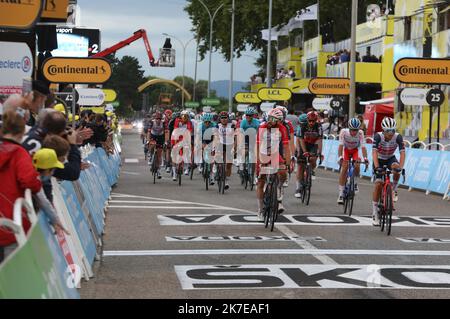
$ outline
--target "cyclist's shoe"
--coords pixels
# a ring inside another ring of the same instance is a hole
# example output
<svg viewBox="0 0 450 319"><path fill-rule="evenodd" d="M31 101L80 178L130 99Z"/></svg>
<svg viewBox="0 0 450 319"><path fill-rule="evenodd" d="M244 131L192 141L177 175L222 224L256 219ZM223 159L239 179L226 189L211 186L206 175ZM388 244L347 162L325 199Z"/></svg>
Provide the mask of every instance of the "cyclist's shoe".
<svg viewBox="0 0 450 319"><path fill-rule="evenodd" d="M283 205L281 204L283 203L279 203L278 208L278 214L280 214L280 215L284 213L285 211L285 209Z"/></svg>
<svg viewBox="0 0 450 319"><path fill-rule="evenodd" d="M215 185L215 182L213 178L210 179L210 184L211 186Z"/></svg>
<svg viewBox="0 0 450 319"><path fill-rule="evenodd" d="M229 190L230 189L230 185L227 183L226 183L224 188L225 190Z"/></svg>
<svg viewBox="0 0 450 319"><path fill-rule="evenodd" d="M265 220L264 219L263 209L262 211L262 209L258 211L258 219L261 221Z"/></svg>
<svg viewBox="0 0 450 319"><path fill-rule="evenodd" d="M284 196L284 192L283 188L279 189L278 190L278 194L277 192L278 196L278 201L281 202L283 200Z"/></svg>
<svg viewBox="0 0 450 319"><path fill-rule="evenodd" d="M289 181L285 181L283 184L284 189L285 188L289 187Z"/></svg>
<svg viewBox="0 0 450 319"><path fill-rule="evenodd" d="M372 216L373 222L373 226L378 227L380 226L380 221L378 213L377 214L373 214Z"/></svg>
<svg viewBox="0 0 450 319"><path fill-rule="evenodd" d="M189 169L187 169L184 171L184 175L187 176L188 176L190 172Z"/></svg>
<svg viewBox="0 0 450 319"><path fill-rule="evenodd" d="M297 189L294 196L296 197L294 198L301 198L301 190L299 189Z"/></svg>
<svg viewBox="0 0 450 319"><path fill-rule="evenodd" d="M354 185L354 189L355 193L359 193L359 188L358 184L355 183Z"/></svg>
<svg viewBox="0 0 450 319"><path fill-rule="evenodd" d="M339 195L337 202L339 205L344 205L344 197L343 195Z"/></svg>
<svg viewBox="0 0 450 319"><path fill-rule="evenodd" d="M213 165L212 173L215 175L217 173L217 169L216 165Z"/></svg>
<svg viewBox="0 0 450 319"><path fill-rule="evenodd" d="M199 174L202 174L203 170L203 166L199 166L198 169Z"/></svg>
<svg viewBox="0 0 450 319"><path fill-rule="evenodd" d="M312 172L311 180L312 178L312 180L316 180L316 173L313 169Z"/></svg>
<svg viewBox="0 0 450 319"><path fill-rule="evenodd" d="M394 191L393 196L393 200L394 202L398 202L398 192L396 191Z"/></svg>
<svg viewBox="0 0 450 319"><path fill-rule="evenodd" d="M166 169L166 173L170 173L171 169L172 168L168 167Z"/></svg>
<svg viewBox="0 0 450 319"><path fill-rule="evenodd" d="M162 179L162 177L160 172L158 169L157 175L157 179Z"/></svg>

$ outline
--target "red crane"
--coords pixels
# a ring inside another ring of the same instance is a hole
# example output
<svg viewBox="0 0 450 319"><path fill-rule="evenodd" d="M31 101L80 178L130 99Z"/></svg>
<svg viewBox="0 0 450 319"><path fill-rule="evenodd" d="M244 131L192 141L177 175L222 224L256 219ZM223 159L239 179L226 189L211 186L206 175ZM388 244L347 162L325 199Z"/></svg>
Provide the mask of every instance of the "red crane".
<svg viewBox="0 0 450 319"><path fill-rule="evenodd" d="M94 58L103 57L104 57L114 53L119 50L128 45L141 38L143 38L148 56L149 58L150 65L154 67L159 65L159 64L155 59L152 52L147 36L146 31L143 29L137 30L139 31L134 32L133 36L129 37L129 38L118 43L109 48L106 49L90 57Z"/></svg>

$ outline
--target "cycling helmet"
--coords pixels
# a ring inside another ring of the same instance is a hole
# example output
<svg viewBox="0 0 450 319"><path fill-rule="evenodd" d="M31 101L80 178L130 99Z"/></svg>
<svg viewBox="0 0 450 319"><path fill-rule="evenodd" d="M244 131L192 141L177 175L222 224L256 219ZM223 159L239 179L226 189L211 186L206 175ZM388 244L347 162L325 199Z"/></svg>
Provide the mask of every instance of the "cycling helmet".
<svg viewBox="0 0 450 319"><path fill-rule="evenodd" d="M248 107L245 112L245 115L250 116L255 116L253 115L257 114L256 109L253 107Z"/></svg>
<svg viewBox="0 0 450 319"><path fill-rule="evenodd" d="M213 120L213 115L210 113L205 113L203 116L202 120L204 121L202 122L212 122Z"/></svg>
<svg viewBox="0 0 450 319"><path fill-rule="evenodd" d="M383 120L381 125L383 130L385 131L390 130L396 130L397 128L397 124L395 120L395 119L389 117L385 117Z"/></svg>
<svg viewBox="0 0 450 319"><path fill-rule="evenodd" d="M236 120L236 116L235 113L230 113L229 115L229 119L232 120Z"/></svg>
<svg viewBox="0 0 450 319"><path fill-rule="evenodd" d="M185 116L189 117L189 112L185 110L183 111L182 111L180 115L181 117Z"/></svg>
<svg viewBox="0 0 450 319"><path fill-rule="evenodd" d="M355 118L351 119L348 123L349 129L354 130L359 130L361 126L361 122L358 118Z"/></svg>
<svg viewBox="0 0 450 319"><path fill-rule="evenodd" d="M276 108L280 110L281 112L282 110L283 116L283 120L285 120L287 116L288 112L287 108L283 106L277 106Z"/></svg>
<svg viewBox="0 0 450 319"><path fill-rule="evenodd" d="M283 118L283 113L280 109L276 108L269 111L268 115L269 119L270 117L275 118L280 121L283 121L284 117Z"/></svg>
<svg viewBox="0 0 450 319"><path fill-rule="evenodd" d="M267 122L268 118L268 116L267 112L264 112L262 116L263 121L266 122Z"/></svg>
<svg viewBox="0 0 450 319"><path fill-rule="evenodd" d="M177 112L173 113L173 119L179 118L180 116L180 112Z"/></svg>
<svg viewBox="0 0 450 319"><path fill-rule="evenodd" d="M168 110L165 110L164 114L168 117L172 116L173 114L172 110L166 109Z"/></svg>
<svg viewBox="0 0 450 319"><path fill-rule="evenodd" d="M157 119L162 119L162 115L161 112L157 111L156 113L155 111L154 118Z"/></svg>
<svg viewBox="0 0 450 319"><path fill-rule="evenodd" d="M308 113L307 116L308 121L316 121L318 120L318 116L317 112L313 111L312 111Z"/></svg>
<svg viewBox="0 0 450 319"><path fill-rule="evenodd" d="M302 114L301 116L300 114L299 121L301 124L306 124L308 122L308 118L307 114Z"/></svg>
<svg viewBox="0 0 450 319"><path fill-rule="evenodd" d="M190 119L194 119L195 117L195 113L193 112L191 112L189 113Z"/></svg>
<svg viewBox="0 0 450 319"><path fill-rule="evenodd" d="M229 116L227 112L226 111L222 111L221 113L220 111L219 118L222 119L229 119Z"/></svg>

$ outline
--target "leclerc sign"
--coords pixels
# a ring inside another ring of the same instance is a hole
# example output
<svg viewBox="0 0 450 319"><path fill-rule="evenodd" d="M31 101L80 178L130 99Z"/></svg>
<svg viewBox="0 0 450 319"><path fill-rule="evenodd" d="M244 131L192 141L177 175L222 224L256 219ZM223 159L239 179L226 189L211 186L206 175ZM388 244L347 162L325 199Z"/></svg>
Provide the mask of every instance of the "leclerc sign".
<svg viewBox="0 0 450 319"><path fill-rule="evenodd" d="M111 76L112 72L111 67L108 61L100 58L48 58L43 65L43 73L46 79L51 82L56 83L90 84L98 84L106 82Z"/></svg>
<svg viewBox="0 0 450 319"><path fill-rule="evenodd" d="M8 95L13 94L21 94L22 92L23 80L27 78L31 78L33 70L32 54L27 44L23 43L9 42L0 42L0 94Z"/></svg>
<svg viewBox="0 0 450 319"><path fill-rule="evenodd" d="M394 68L394 74L397 80L402 83L413 84L433 84L450 85L450 59L434 59L412 58L399 59Z"/></svg>
<svg viewBox="0 0 450 319"><path fill-rule="evenodd" d="M290 100L292 96L292 92L288 89L284 88L261 88L258 92L258 98L263 101L288 101Z"/></svg>
<svg viewBox="0 0 450 319"><path fill-rule="evenodd" d="M13 29L17 29L26 30L32 28L40 16L42 8L42 0L0 0L0 28Z"/></svg>

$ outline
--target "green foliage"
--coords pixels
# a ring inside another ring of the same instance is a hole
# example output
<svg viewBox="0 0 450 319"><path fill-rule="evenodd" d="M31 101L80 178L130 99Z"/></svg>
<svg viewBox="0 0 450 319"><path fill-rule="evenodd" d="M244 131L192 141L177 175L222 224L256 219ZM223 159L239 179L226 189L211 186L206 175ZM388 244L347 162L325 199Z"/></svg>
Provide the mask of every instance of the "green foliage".
<svg viewBox="0 0 450 319"><path fill-rule="evenodd" d="M138 111L142 108L142 99L137 89L144 81L144 71L139 63L137 58L129 56L125 56L120 60L114 57L110 58L112 67L112 75L109 81L105 83L105 87L110 88L116 91L118 95L118 101L120 102L120 106L115 111L121 116L130 116L133 112L133 110Z"/></svg>
<svg viewBox="0 0 450 319"><path fill-rule="evenodd" d="M238 0L236 4L235 25L235 51L238 57L247 49L257 51L263 56L267 46L267 42L262 40L260 31L268 28L268 1ZM351 0L320 0L320 17L321 25L332 20L334 30L333 35L336 42L350 38L351 19L350 15L351 9ZM219 11L214 22L213 49L219 50L228 61L230 57L230 50L231 0L203 0L212 13L224 2L225 6ZM203 59L209 48L210 20L206 10L198 0L188 0L185 10L193 22L193 31L199 35L200 43L199 53ZM290 18L294 17L297 11L310 5L317 3L317 0L273 0L273 26L280 25L288 22ZM317 37L317 21L305 21L305 40ZM365 22L366 7L372 3L377 3L381 1L365 0L359 0L359 23ZM256 63L261 67L260 73L265 73L264 66L267 61L263 58Z"/></svg>

